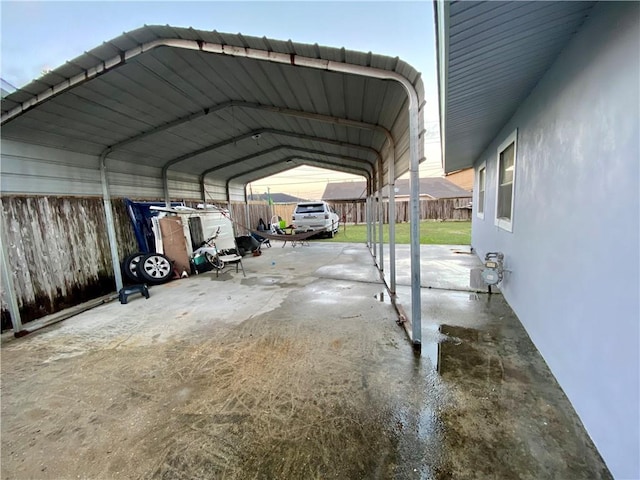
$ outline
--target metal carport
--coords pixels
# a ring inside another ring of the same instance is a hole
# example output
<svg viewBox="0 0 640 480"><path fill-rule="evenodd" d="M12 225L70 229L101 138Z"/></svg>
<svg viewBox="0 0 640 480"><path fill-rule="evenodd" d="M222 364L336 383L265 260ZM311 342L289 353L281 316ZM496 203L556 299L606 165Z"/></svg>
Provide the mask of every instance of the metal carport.
<svg viewBox="0 0 640 480"><path fill-rule="evenodd" d="M100 176L117 290L122 286L110 195L144 194L163 198L197 198L224 202L246 201L245 184L304 163L364 175L368 184L370 246L382 271L382 212L377 203L381 188L409 170L411 177L412 325L410 334L415 347L420 345L420 304L418 166L424 151L420 139L423 90L419 72L397 58L285 41L166 26L146 26L117 37L67 63L2 99L2 140L27 145L39 145L90 155L96 162L87 167ZM21 175L17 170L2 182L2 192L39 192L43 179ZM391 219L389 290L395 294L394 225ZM15 299L10 298L11 315L20 324ZM3 261L4 277L11 286L7 262ZM390 216L393 220L393 188L390 188ZM372 223L379 222L376 248ZM56 169L57 159L49 159L47 168ZM3 173L13 165L3 160Z"/></svg>

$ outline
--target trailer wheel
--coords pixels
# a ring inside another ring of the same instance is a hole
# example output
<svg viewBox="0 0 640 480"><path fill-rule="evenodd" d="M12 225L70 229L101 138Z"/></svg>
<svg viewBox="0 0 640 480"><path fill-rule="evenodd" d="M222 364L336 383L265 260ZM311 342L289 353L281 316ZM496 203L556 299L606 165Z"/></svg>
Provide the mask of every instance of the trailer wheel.
<svg viewBox="0 0 640 480"><path fill-rule="evenodd" d="M138 263L137 268L138 281L142 281L154 284L161 284L171 279L173 272L172 261L164 255L157 253L151 253L143 256Z"/></svg>

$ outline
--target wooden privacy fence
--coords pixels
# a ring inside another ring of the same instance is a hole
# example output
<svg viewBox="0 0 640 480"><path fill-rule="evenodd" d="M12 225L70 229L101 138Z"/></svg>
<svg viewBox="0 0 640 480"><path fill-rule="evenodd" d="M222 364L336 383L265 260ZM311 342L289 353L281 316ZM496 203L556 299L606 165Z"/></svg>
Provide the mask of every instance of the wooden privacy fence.
<svg viewBox="0 0 640 480"><path fill-rule="evenodd" d="M101 198L31 196L5 196L0 200L9 267L12 274L17 301L23 323L103 295L112 292L115 287L103 202ZM120 259L138 250L137 244L123 199L112 199L112 205ZM6 302L4 289L2 289L2 330L10 328L11 324Z"/></svg>
<svg viewBox="0 0 640 480"><path fill-rule="evenodd" d="M436 220L471 220L471 209L468 207L472 198L464 197L466 198L441 199L429 200L420 200L420 219L425 220L429 219ZM347 223L366 223L365 208L365 202L329 202L341 219L346 219ZM395 201L396 213L396 223L409 222L409 204L408 200ZM389 202L385 199L383 206L384 223L389 223Z"/></svg>
<svg viewBox="0 0 640 480"><path fill-rule="evenodd" d="M9 267L12 274L19 309L24 323L113 291L115 287L102 198L93 197L3 196L0 200ZM232 218L236 222L236 235L245 235L243 224L255 230L261 217L268 224L272 215L279 215L289 226L296 203L269 205L265 202L252 202L246 206L242 203L232 203L230 207ZM441 200L422 200L420 206L422 219L470 220L470 210L466 208L470 198ZM127 255L137 251L138 247L123 199L112 199L119 255L121 260ZM365 204L361 202L344 202L331 204L342 218L344 214L347 222L365 223ZM4 289L0 288L2 329L11 328ZM408 201L396 202L396 222L409 221ZM388 204L384 202L385 221L388 222Z"/></svg>
<svg viewBox="0 0 640 480"><path fill-rule="evenodd" d="M232 203L231 208L232 218L239 224L244 225L255 230L261 217L267 225L273 215L279 215L289 226L292 221L292 216L295 209L296 203L268 205L265 201L254 201L245 207L245 203ZM420 220L430 219L437 220L471 220L470 197L461 198L426 200L420 200ZM329 202L340 218L348 223L362 224L366 222L366 204L361 201L351 202ZM396 223L409 222L409 200L396 201ZM389 206L386 199L383 204L384 224L389 222ZM247 233L241 228L237 228L237 234L242 235ZM247 221L247 210L249 218Z"/></svg>
<svg viewBox="0 0 640 480"><path fill-rule="evenodd" d="M277 215L281 217L289 226L292 222L292 216L297 203L267 205L269 203L257 201L250 201L248 205L239 202L231 204L231 212L232 218L236 223L236 235L244 235L248 233L239 225L245 226L256 231L260 217L264 220L265 224L269 224L272 216ZM249 217L247 220L247 212Z"/></svg>

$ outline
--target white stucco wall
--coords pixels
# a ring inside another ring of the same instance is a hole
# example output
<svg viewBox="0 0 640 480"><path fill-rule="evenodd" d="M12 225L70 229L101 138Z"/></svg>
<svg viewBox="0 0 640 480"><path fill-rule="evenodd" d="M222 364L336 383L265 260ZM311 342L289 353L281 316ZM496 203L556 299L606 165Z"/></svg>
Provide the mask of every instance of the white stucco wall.
<svg viewBox="0 0 640 480"><path fill-rule="evenodd" d="M509 271L502 287L506 299L515 311L571 401L615 478L639 478L640 342L639 222L640 108L639 89L640 3L603 3L596 6L593 13L528 98L477 162L476 168L486 160L487 170L486 199L484 220L474 214L472 242L482 259L487 251L503 251ZM495 227L496 148L516 128L518 133L513 233ZM476 187L474 205L478 202Z"/></svg>

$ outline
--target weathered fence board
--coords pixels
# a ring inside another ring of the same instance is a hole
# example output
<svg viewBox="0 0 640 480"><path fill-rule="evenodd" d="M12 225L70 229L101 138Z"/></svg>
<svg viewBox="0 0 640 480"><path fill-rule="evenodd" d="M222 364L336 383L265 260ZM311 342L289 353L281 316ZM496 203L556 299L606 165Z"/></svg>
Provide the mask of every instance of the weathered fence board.
<svg viewBox="0 0 640 480"><path fill-rule="evenodd" d="M236 234L243 235L247 233L240 225L245 226L253 230L256 230L260 217L267 224L269 224L272 216L275 215L279 216L286 221L287 225L291 225L293 212L296 205L295 203L287 204L280 204L268 205L267 202L251 202L245 207L245 203L235 202L231 203L231 212L233 220L236 222ZM247 223L247 209L249 214L249 219Z"/></svg>
<svg viewBox="0 0 640 480"><path fill-rule="evenodd" d="M4 218L4 232L9 263L9 268L12 273L18 303L23 323L105 294L115 290L102 198L64 197L17 197L4 197L0 200ZM138 250L123 200L113 200L113 206L120 257ZM10 328L10 320L2 293L2 329Z"/></svg>
<svg viewBox="0 0 640 480"><path fill-rule="evenodd" d="M249 213L249 222L247 226L255 230L260 218L269 223L272 215L277 215L286 221L288 226L291 222L293 213L296 204L277 204L269 206L266 202L249 202L247 207L242 203L232 203L231 210L234 220L243 225L247 224L247 208ZM428 219L443 220L471 220L471 211L468 207L470 198L456 198L454 199L420 200L420 218L424 220ZM366 222L366 206L364 202L329 202L339 216L342 221L358 224ZM396 223L409 222L409 200L396 201ZM388 201L383 202L384 223L388 223L389 219Z"/></svg>
<svg viewBox="0 0 640 480"><path fill-rule="evenodd" d="M453 199L420 200L420 220L430 219L441 220L471 220L471 211L468 207L471 198L455 198ZM365 203L361 202L330 202L331 205L341 218L350 223L363 223L366 221L365 210ZM396 223L409 222L409 204L408 200L401 200L395 202L396 212ZM389 208L388 201L383 201L384 224L389 222Z"/></svg>

